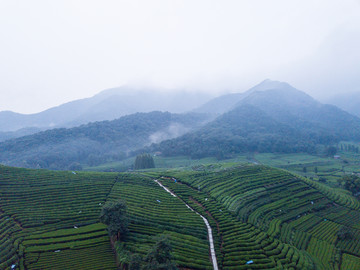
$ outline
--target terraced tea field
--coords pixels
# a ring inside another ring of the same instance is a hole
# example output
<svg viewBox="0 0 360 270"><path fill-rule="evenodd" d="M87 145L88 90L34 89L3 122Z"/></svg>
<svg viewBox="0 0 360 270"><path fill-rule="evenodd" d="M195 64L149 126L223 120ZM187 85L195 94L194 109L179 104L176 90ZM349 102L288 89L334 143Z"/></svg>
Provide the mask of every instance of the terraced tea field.
<svg viewBox="0 0 360 270"><path fill-rule="evenodd" d="M207 229L201 217L186 207L184 202L207 219L213 231L215 252L220 269L360 269L360 203L355 198L308 179L297 177L285 171L264 166L244 165L216 172L180 171L132 173L59 172L0 167L0 269L101 269L117 269L114 253L111 247L105 226L98 221L102 205L110 201L125 200L130 220L129 231L122 244L130 252L145 255L154 242L154 237L164 233L169 236L173 249L173 256L176 263L181 269L212 269L209 251ZM178 196L173 197L153 180L158 180Z"/></svg>
<svg viewBox="0 0 360 270"><path fill-rule="evenodd" d="M144 255L154 243L153 235L166 234L170 236L175 262L181 267L197 269L211 269L206 227L201 218L187 209L179 199L171 196L151 179L133 175L106 173L81 173L18 169L0 166L0 172L0 225L0 234L1 238L0 247L0 269L11 269L12 265L15 269L116 269L115 257L111 247L105 226L99 223L99 216L102 205L107 201L114 201L121 199L126 201L131 222L129 227L130 232L125 241L128 250Z"/></svg>
<svg viewBox="0 0 360 270"><path fill-rule="evenodd" d="M333 189L310 180L296 177L290 173L269 167L245 165L241 167L216 173L174 172L171 177L177 177L177 183L164 179L163 183L176 193L181 194L181 189L185 200L193 200L200 204L217 220L222 241L223 269L247 269L243 261L250 260L254 262L250 266L261 270L276 267L307 269L314 267L318 269L360 269L360 222L359 201L342 193L338 194ZM184 186L193 188L191 194Z"/></svg>

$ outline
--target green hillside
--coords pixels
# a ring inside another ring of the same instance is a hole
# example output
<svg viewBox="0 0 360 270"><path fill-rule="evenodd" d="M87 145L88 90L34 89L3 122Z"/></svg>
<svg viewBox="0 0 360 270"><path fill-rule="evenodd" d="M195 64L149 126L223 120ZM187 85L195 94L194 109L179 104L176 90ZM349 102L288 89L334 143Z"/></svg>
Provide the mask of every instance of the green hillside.
<svg viewBox="0 0 360 270"><path fill-rule="evenodd" d="M181 135L194 128L198 128L207 118L207 116L193 113L183 114L173 114L166 112L155 111L148 113L137 113L125 116L115 120L90 123L82 126L66 129L65 128L48 130L31 135L5 141L0 143L0 163L4 165L31 168L40 168L58 170L81 170L81 165L86 165L93 166L108 162L122 160L127 156L127 152L141 148L153 142L157 142L162 139L171 138Z"/></svg>
<svg viewBox="0 0 360 270"><path fill-rule="evenodd" d="M200 111L210 113L212 109L221 114L215 119L197 130L176 138L162 142L147 148L145 152L160 152L165 156L179 156L184 155L193 158L215 157L220 160L233 157L237 154L252 153L307 153L311 154L318 153L318 147L334 145L343 140L359 142L360 138L360 119L334 106L322 104L303 92L296 89L286 83L266 81L243 94L225 96L212 100L205 106ZM239 102L234 104L235 99Z"/></svg>
<svg viewBox="0 0 360 270"><path fill-rule="evenodd" d="M360 203L352 197L341 193L337 193L332 189L307 179L301 179L284 171L268 167L247 165L241 167L216 173L210 172L172 173L181 182L202 192L194 192L190 195L200 202L219 221L219 230L223 238L224 269L232 269L230 266L234 266L234 261L238 261L233 269L242 269L238 267L246 259L253 259L255 268L260 269L271 268L276 266L310 269L312 262L317 269L358 269L360 254ZM168 181L169 188L176 192L182 187ZM272 261L263 265L264 261L257 260L260 253L263 258L267 257ZM277 261L272 257L275 253L279 257ZM232 226L236 226L237 230L233 231ZM256 242L251 245L250 239Z"/></svg>
<svg viewBox="0 0 360 270"><path fill-rule="evenodd" d="M17 269L116 269L116 261L105 226L98 221L102 206L107 202L121 200L126 202L130 221L129 233L121 242L128 252L144 256L155 242L154 237L163 234L168 235L173 249L174 260L180 269L212 269L209 253L208 233L202 217L187 208L186 204L207 218L213 231L215 248L219 269L358 269L360 265L360 202L350 196L310 180L301 178L282 170L256 165L244 165L234 168L211 172L197 171L149 171L145 173L106 173L34 170L0 166L0 269L10 269L13 265ZM178 196L172 196L153 180L157 179Z"/></svg>
<svg viewBox="0 0 360 270"><path fill-rule="evenodd" d="M87 173L57 172L38 170L17 169L1 166L0 171L0 233L1 237L0 248L0 269L9 269L14 263L18 269L116 269L115 256L111 249L108 235L105 226L99 222L100 211L105 202L121 199L126 201L131 222L129 234L125 241L128 249L139 254L145 254L154 243L153 237L160 234L165 234L169 235L174 250L173 255L177 264L195 269L203 269L210 268L208 249L207 233L204 223L200 217L187 209L185 205L177 198L172 197L151 179L134 175L103 173Z"/></svg>

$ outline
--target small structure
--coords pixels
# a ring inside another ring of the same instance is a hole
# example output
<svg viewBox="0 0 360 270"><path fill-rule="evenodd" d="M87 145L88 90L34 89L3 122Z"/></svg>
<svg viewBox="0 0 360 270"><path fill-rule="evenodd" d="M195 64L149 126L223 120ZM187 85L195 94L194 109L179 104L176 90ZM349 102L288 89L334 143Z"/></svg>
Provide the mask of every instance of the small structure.
<svg viewBox="0 0 360 270"><path fill-rule="evenodd" d="M75 225L74 224L74 229L78 229L79 228Z"/></svg>
<svg viewBox="0 0 360 270"><path fill-rule="evenodd" d="M340 156L338 155L334 155L334 159L340 159Z"/></svg>
<svg viewBox="0 0 360 270"><path fill-rule="evenodd" d="M247 265L254 263L253 260L249 260L251 261L246 262Z"/></svg>
<svg viewBox="0 0 360 270"><path fill-rule="evenodd" d="M158 200L156 201L160 203L162 201Z"/></svg>

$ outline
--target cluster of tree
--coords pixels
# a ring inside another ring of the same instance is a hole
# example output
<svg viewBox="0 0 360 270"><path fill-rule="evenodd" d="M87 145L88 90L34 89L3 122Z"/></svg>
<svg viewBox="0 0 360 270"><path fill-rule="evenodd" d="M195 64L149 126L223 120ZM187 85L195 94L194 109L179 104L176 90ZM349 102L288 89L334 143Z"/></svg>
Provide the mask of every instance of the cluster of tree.
<svg viewBox="0 0 360 270"><path fill-rule="evenodd" d="M1 142L0 143L0 162L7 165L31 168L42 168L67 170L73 168L75 164L94 166L104 163L121 160L127 157L127 152L133 150L144 147L150 142L150 136L155 133L168 128L172 124L176 123L190 129L198 126L206 120L207 116L199 114L175 114L159 112L152 112L150 113L138 113L122 117L116 120L108 121L96 122L69 129L62 128L44 131L35 134Z"/></svg>
<svg viewBox="0 0 360 270"><path fill-rule="evenodd" d="M116 242L116 251L118 258L119 265L120 269L133 270L174 270L178 269L173 261L172 252L172 248L168 236L164 235L160 235L154 239L156 243L150 248L145 256L141 256L140 254L130 252L126 247L126 243L122 242Z"/></svg>
<svg viewBox="0 0 360 270"><path fill-rule="evenodd" d="M176 265L172 262L172 255L171 253L172 249L168 236L162 235L156 239L156 244L150 248L146 256L144 258L139 254L134 254L126 250L126 244L120 241L126 237L128 231L129 219L127 215L127 207L125 201L119 201L115 202L107 203L102 209L100 216L100 221L108 226L108 232L116 249L121 269L138 270L173 270L177 269Z"/></svg>
<svg viewBox="0 0 360 270"><path fill-rule="evenodd" d="M337 153L337 147L333 146L330 146L326 148L326 154L327 156L332 157Z"/></svg>
<svg viewBox="0 0 360 270"><path fill-rule="evenodd" d="M305 134L286 125L278 122L256 108L251 106L242 106L219 117L199 130L191 133L186 134L176 139L164 141L157 145L153 145L146 149L149 151L160 151L163 155L168 156L186 155L195 158L200 158L209 156L213 156L219 159L227 158L237 153L256 152L273 152L286 153L303 152L314 153L318 142L320 140L318 136Z"/></svg>
<svg viewBox="0 0 360 270"><path fill-rule="evenodd" d="M337 235L338 239L343 240L352 239L353 237L353 235L350 228L348 227L343 226L338 230Z"/></svg>
<svg viewBox="0 0 360 270"><path fill-rule="evenodd" d="M134 169L136 170L140 169L155 168L155 164L153 158L150 154L146 153L142 153L144 154L137 155L135 160Z"/></svg>
<svg viewBox="0 0 360 270"><path fill-rule="evenodd" d="M321 104L304 93L286 85L285 89L281 88L264 91L256 91L249 94L237 103L234 109L223 114L198 131L170 141L165 141L156 146L152 146L149 151L160 151L166 156L186 155L196 158L208 156L214 156L220 159L230 156L234 153L255 152L278 152L282 153L299 152L315 153L318 145L332 146L343 140L360 141L360 119L339 109L334 106ZM334 152L329 148L329 154Z"/></svg>
<svg viewBox="0 0 360 270"><path fill-rule="evenodd" d="M115 202L107 203L102 209L100 216L100 221L108 226L107 228L110 236L114 241L117 241L124 237L128 231L129 219L127 215L127 207L124 201L119 201Z"/></svg>
<svg viewBox="0 0 360 270"><path fill-rule="evenodd" d="M343 151L351 152L355 153L359 153L359 147L357 145L351 144L341 144L340 146L340 150Z"/></svg>
<svg viewBox="0 0 360 270"><path fill-rule="evenodd" d="M355 175L347 175L338 180L339 184L343 186L346 190L349 190L352 194L354 196L358 198L360 198L360 177Z"/></svg>

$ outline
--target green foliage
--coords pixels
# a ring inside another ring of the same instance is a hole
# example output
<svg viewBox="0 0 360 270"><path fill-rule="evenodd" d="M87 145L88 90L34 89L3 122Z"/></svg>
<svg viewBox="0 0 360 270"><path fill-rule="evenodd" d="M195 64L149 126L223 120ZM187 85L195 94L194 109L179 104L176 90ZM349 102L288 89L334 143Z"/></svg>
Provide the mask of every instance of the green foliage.
<svg viewBox="0 0 360 270"><path fill-rule="evenodd" d="M141 269L148 270L174 270L178 268L175 265L172 261L172 256L171 254L172 248L168 237L161 235L158 239L156 243L149 251L144 259L145 264L143 268Z"/></svg>
<svg viewBox="0 0 360 270"><path fill-rule="evenodd" d="M168 236L162 235L155 237L156 243L154 246L150 247L145 257L138 253L133 253L127 248L126 243L122 242L117 242L115 246L116 248L117 258L119 265L121 269L138 270L142 269L145 270L173 270L177 269L176 265L172 261L173 258L171 253L172 249Z"/></svg>
<svg viewBox="0 0 360 270"><path fill-rule="evenodd" d="M351 192L354 196L359 197L360 194L358 194L360 191L360 177L355 175L347 175L345 176L339 180L339 183L343 185L343 187Z"/></svg>
<svg viewBox="0 0 360 270"><path fill-rule="evenodd" d="M260 266L255 259L259 256L259 246L250 248L251 240L246 238L246 234L253 236L256 242L267 254L262 254L275 261L275 266L281 263L282 268L309 269L313 268L326 269L338 269L340 255L345 252L359 256L360 252L360 221L359 202L345 192L336 190L314 181L296 176L286 172L263 166L242 165L237 168L230 169L216 173L212 172L206 172L180 173L173 176L194 188L201 186L205 196L209 196L219 202L216 207L206 209L214 217L220 218L219 225L225 249L224 269L236 269L235 266L243 265L246 258L254 260L254 268L264 269L269 268L275 268L274 265ZM241 221L236 229L230 230L230 218L227 218L224 208L228 210L232 216ZM177 194L175 182L170 187ZM202 201L204 205L209 206L209 201L204 202L203 196ZM191 196L202 198L194 192ZM305 250L310 253L302 253L301 250ZM262 242L267 238L267 244ZM222 212L218 212L221 206ZM241 244L241 240L247 244ZM227 223L222 225L223 220ZM191 195L187 194L183 198Z"/></svg>
<svg viewBox="0 0 360 270"><path fill-rule="evenodd" d="M324 177L319 177L319 182L324 183L328 182L326 181L328 180Z"/></svg>
<svg viewBox="0 0 360 270"><path fill-rule="evenodd" d="M338 239L343 240L348 239L352 239L353 236L351 232L350 228L343 226L338 230L337 235Z"/></svg>
<svg viewBox="0 0 360 270"><path fill-rule="evenodd" d="M335 155L337 152L337 148L333 146L331 146L327 148L326 151L326 155L331 157Z"/></svg>
<svg viewBox="0 0 360 270"><path fill-rule="evenodd" d="M150 154L144 153L140 155L137 155L136 157L134 166L135 170L142 169L155 168L155 166L153 158Z"/></svg>
<svg viewBox="0 0 360 270"><path fill-rule="evenodd" d="M237 153L258 152L276 152L283 153L306 152L311 153L315 151L315 145L321 141L315 136L311 137L301 131L277 121L270 117L262 111L252 106L241 106L227 113L226 113L196 132L187 134L179 138L162 142L158 145L154 145L149 149L152 151L160 151L166 156L172 156L185 155L194 158L200 158L210 156L220 159L228 158Z"/></svg>
<svg viewBox="0 0 360 270"><path fill-rule="evenodd" d="M118 201L116 202L112 202L108 203L102 208L100 216L100 221L105 224L108 225L108 231L110 236L116 236L117 240L124 237L124 235L128 232L128 228L129 220L127 214L127 209L126 205L124 201Z"/></svg>
<svg viewBox="0 0 360 270"><path fill-rule="evenodd" d="M6 269L14 263L21 269L33 270L38 269L50 270L73 269L94 269L99 270L116 269L116 264L111 247L106 226L99 222L99 215L104 204L121 200L126 202L127 208L127 215L131 221L128 227L129 231L126 236L121 242L125 243L131 253L129 257L130 267L132 261L136 262L136 254L144 256L154 243L153 236L165 233L170 236L173 249L173 259L181 268L202 269L212 269L208 256L208 246L207 235L204 223L200 217L187 209L181 200L170 195L151 179L137 174L123 173L78 172L37 170L5 167L0 165L0 269Z"/></svg>
<svg viewBox="0 0 360 270"><path fill-rule="evenodd" d="M58 170L67 170L72 164L77 163L84 165L96 166L103 163L122 160L127 157L126 153L143 147L149 143L149 137L154 133L165 130L171 125L175 123L183 126L189 128L200 125L208 116L194 113L184 114L173 114L166 112L151 112L149 113L138 113L122 117L112 121L104 121L91 123L77 127L67 129L63 128L49 130L31 135L10 140L4 142L0 142L0 160L10 165L14 166L32 168L44 168Z"/></svg>

